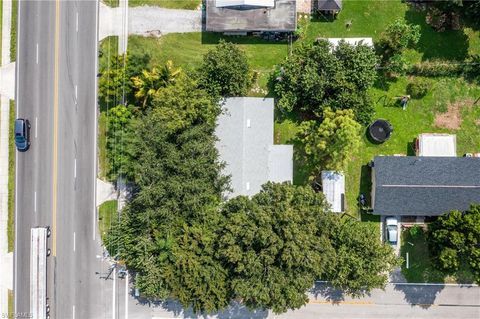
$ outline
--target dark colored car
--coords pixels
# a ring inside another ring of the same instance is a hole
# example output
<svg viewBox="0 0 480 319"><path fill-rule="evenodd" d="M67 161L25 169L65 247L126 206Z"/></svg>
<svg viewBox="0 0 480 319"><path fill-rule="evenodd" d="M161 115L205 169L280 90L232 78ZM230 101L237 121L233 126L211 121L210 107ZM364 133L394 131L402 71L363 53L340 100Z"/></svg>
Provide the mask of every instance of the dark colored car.
<svg viewBox="0 0 480 319"><path fill-rule="evenodd" d="M19 118L21 119L15 119L15 128L14 126L15 132L15 144L18 150L20 151L24 151L28 150L29 146L30 146L29 133L30 124L29 124L28 120Z"/></svg>

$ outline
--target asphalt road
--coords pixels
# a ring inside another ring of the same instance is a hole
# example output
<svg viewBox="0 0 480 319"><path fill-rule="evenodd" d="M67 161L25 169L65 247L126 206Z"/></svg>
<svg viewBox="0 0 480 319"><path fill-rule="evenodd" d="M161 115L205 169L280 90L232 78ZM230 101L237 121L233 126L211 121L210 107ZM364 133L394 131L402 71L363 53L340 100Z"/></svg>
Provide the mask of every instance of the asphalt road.
<svg viewBox="0 0 480 319"><path fill-rule="evenodd" d="M222 319L313 319L366 319L377 318L381 319L400 318L411 318L420 319L424 318L443 319L461 318L466 319L480 319L480 288L476 286L472 287L466 286L398 284L387 284L385 291L377 289L372 291L371 295L360 298L350 298L342 295L339 291L331 290L323 284L319 284L311 295L309 303L300 309L279 315L266 311L261 310L253 312L240 305L236 305L216 315L208 316L209 319L217 318ZM153 318L157 319L178 318L204 318L197 317L189 311L185 311L178 303L170 302L155 304L141 301L130 297L128 307L129 319L148 319ZM125 318L123 315L118 318ZM122 315L123 311L118 312Z"/></svg>
<svg viewBox="0 0 480 319"><path fill-rule="evenodd" d="M95 257L101 252L96 226L95 206L96 146L96 105L97 1L20 1L18 10L17 79L16 88L17 116L29 119L31 126L31 148L26 152L16 154L16 195L15 208L16 220L14 270L14 304L16 313L29 313L29 281L30 227L50 225L53 234L48 241L53 254L48 259L48 296L51 307L52 318L95 318L104 317L106 304L104 283L98 276L107 266Z"/></svg>

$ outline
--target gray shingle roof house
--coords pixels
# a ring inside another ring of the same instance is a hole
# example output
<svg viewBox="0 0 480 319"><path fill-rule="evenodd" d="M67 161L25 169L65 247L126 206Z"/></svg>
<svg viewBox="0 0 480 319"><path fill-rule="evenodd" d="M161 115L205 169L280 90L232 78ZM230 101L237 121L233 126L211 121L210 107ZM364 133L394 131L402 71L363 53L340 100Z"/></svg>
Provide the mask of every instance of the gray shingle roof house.
<svg viewBox="0 0 480 319"><path fill-rule="evenodd" d="M273 145L274 99L270 98L240 97L227 98L223 110L217 121L216 135L218 139L216 146L219 152L221 160L226 163L224 173L231 176L231 186L234 192L224 195L229 198L239 195L254 195L260 191L261 185L269 181L277 182L292 181L293 177L293 145Z"/></svg>
<svg viewBox="0 0 480 319"><path fill-rule="evenodd" d="M472 203L480 203L480 158L466 157L427 157L405 156L379 156L374 159L372 175L372 199L373 213L380 215L427 216L436 216L452 210L466 211Z"/></svg>
<svg viewBox="0 0 480 319"><path fill-rule="evenodd" d="M319 11L332 12L338 12L342 10L342 0L316 0L314 4L315 8Z"/></svg>
<svg viewBox="0 0 480 319"><path fill-rule="evenodd" d="M206 31L221 32L243 32L266 31L288 32L296 30L296 0L206 0L206 20L205 27Z"/></svg>

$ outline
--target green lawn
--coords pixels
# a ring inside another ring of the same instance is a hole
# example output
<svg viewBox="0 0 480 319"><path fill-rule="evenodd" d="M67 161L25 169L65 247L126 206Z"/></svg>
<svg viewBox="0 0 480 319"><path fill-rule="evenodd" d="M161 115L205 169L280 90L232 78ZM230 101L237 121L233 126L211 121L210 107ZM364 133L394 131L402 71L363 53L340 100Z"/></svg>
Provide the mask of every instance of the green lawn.
<svg viewBox="0 0 480 319"><path fill-rule="evenodd" d="M422 231L415 235L413 235L407 230L401 232L402 240L402 245L400 251L401 256L404 260L402 267L402 272L408 282L458 283L473 283L473 275L464 267L454 275L447 275L434 268L434 262L431 257L428 248L426 240L425 233ZM408 252L409 264L409 269L406 268L406 255Z"/></svg>
<svg viewBox="0 0 480 319"><path fill-rule="evenodd" d="M105 202L99 206L99 230L103 241L106 233L107 233L111 226L112 220L116 215L117 217L117 210L118 204L117 200L111 200Z"/></svg>
<svg viewBox="0 0 480 319"><path fill-rule="evenodd" d="M129 0L129 6L131 7L148 5L149 6L155 6L172 9L182 9L195 10L201 5L202 1L200 0Z"/></svg>
<svg viewBox="0 0 480 319"><path fill-rule="evenodd" d="M421 27L421 36L413 62L430 59L449 59L462 60L469 54L480 54L480 32L469 28L457 31L435 32L425 21L425 12L417 11L409 7L405 2L397 1L362 1L344 0L343 9L334 21L328 20L323 17L314 18L306 27L306 40L312 41L320 37L371 37L376 41L389 23L399 18ZM347 22L351 22L351 28L346 27Z"/></svg>
<svg viewBox="0 0 480 319"><path fill-rule="evenodd" d="M185 33L181 34L168 34L159 38L149 38L134 36L129 36L129 52L147 52L152 56L151 65L161 65L169 60L173 60L174 64L190 70L198 68L202 62L203 55L222 39L239 44L242 49L244 49L249 59L250 64L253 70L259 73L258 81L257 85L266 90L269 75L276 65L285 59L288 53L288 46L286 42L271 42L262 40L258 38L223 36L212 33ZM250 95L262 95L252 91Z"/></svg>

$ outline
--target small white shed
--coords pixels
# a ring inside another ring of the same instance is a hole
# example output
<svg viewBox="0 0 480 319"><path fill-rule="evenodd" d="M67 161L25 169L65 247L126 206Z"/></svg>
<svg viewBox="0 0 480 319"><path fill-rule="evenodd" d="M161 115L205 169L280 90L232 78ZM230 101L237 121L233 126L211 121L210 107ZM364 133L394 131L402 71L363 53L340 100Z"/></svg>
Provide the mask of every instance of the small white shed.
<svg viewBox="0 0 480 319"><path fill-rule="evenodd" d="M417 156L440 157L457 157L456 142L456 135L452 134L423 133L418 136L416 143L416 150Z"/></svg>
<svg viewBox="0 0 480 319"><path fill-rule="evenodd" d="M328 203L331 205L332 211L337 213L341 213L345 211L345 176L341 173L333 171L322 171L321 174L322 186L322 190Z"/></svg>

